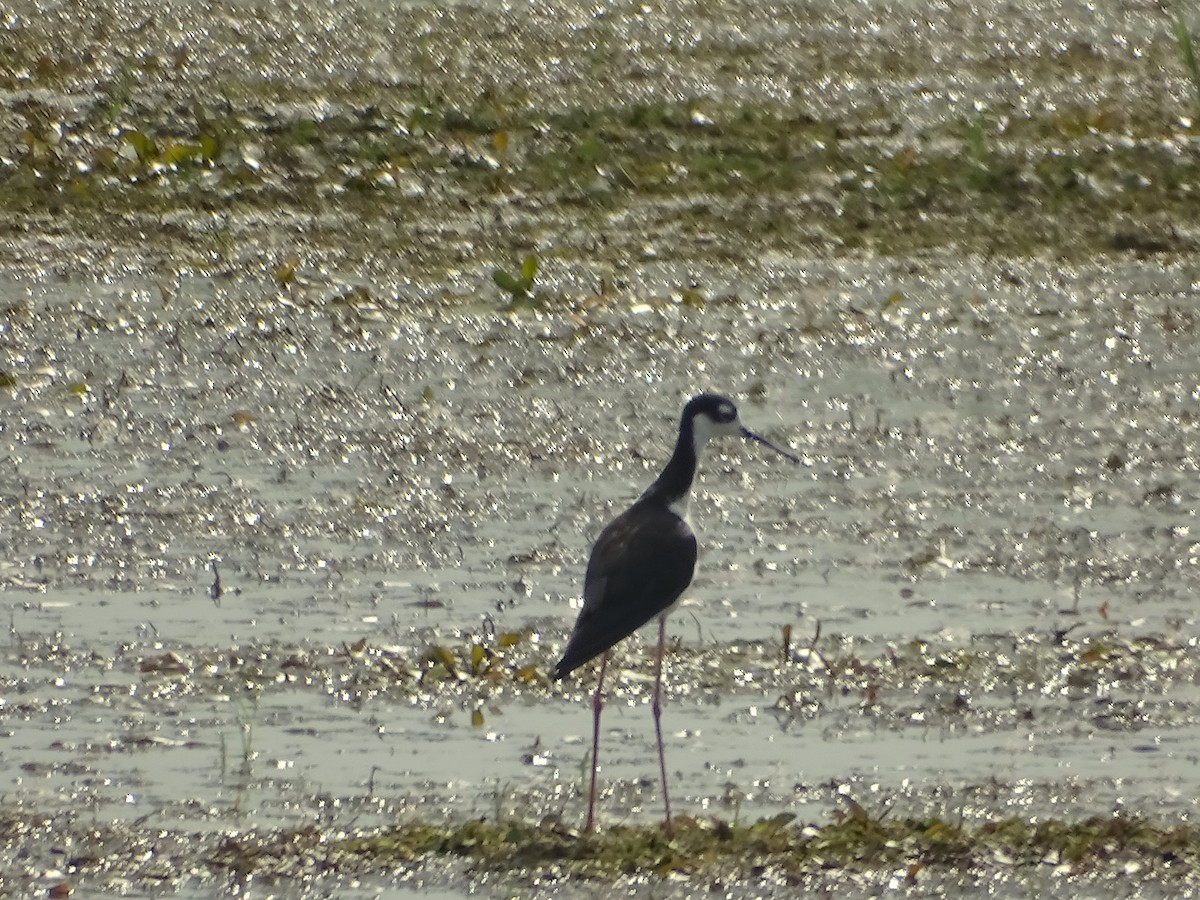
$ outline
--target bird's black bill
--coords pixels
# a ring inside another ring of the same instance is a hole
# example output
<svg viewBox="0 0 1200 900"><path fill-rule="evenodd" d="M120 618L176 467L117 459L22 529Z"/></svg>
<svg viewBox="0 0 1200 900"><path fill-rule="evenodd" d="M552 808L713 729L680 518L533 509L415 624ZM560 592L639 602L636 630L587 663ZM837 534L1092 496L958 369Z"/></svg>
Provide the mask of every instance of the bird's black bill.
<svg viewBox="0 0 1200 900"><path fill-rule="evenodd" d="M798 464L800 461L797 457L781 449L759 435L744 427L742 429L742 435L746 438L762 444L791 461Z"/></svg>

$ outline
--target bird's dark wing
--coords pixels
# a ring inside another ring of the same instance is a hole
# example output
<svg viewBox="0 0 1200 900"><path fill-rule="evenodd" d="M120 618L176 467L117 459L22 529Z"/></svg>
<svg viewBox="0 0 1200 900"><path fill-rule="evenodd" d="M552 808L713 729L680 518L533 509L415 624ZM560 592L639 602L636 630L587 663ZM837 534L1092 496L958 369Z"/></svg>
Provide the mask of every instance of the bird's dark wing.
<svg viewBox="0 0 1200 900"><path fill-rule="evenodd" d="M555 677L560 679L612 646L673 605L691 582L697 556L696 539L685 522L667 507L636 505L605 527L593 548L585 578L583 606L563 656L556 667Z"/></svg>

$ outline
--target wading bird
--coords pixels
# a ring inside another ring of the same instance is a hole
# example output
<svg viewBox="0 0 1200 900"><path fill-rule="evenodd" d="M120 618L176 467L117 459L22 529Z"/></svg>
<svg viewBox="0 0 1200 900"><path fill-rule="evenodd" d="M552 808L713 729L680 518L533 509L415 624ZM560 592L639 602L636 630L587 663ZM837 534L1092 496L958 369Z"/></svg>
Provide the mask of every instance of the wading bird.
<svg viewBox="0 0 1200 900"><path fill-rule="evenodd" d="M592 549L585 577L582 609L553 676L559 680L601 654L598 678L593 700L593 740L586 831L593 829L597 786L599 732L605 672L613 646L654 618L659 617L655 684L652 706L658 749L667 830L672 826L661 725L661 693L666 617L692 580L697 556L697 541L683 514L695 475L699 453L711 437L739 436L761 443L794 462L799 460L741 425L735 405L723 396L706 393L692 398L684 407L674 452L659 476L635 503L604 528Z"/></svg>

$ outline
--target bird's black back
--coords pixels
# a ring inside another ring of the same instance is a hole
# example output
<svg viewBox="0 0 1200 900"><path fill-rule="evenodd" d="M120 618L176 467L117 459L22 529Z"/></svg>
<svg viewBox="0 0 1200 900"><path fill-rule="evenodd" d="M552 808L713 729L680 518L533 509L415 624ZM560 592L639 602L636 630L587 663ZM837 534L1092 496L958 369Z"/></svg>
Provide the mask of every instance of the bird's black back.
<svg viewBox="0 0 1200 900"><path fill-rule="evenodd" d="M555 678L560 679L614 645L672 606L691 582L697 557L697 541L686 522L658 496L645 496L605 527L593 548L585 577L584 604L565 651L555 670Z"/></svg>

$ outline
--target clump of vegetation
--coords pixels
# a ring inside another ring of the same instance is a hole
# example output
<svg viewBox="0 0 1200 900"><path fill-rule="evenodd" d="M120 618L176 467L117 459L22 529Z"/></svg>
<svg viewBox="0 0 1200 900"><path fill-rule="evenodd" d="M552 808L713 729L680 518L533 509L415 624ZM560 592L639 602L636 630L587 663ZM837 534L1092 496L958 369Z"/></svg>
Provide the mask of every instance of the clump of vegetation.
<svg viewBox="0 0 1200 900"><path fill-rule="evenodd" d="M1174 4L1173 9L1172 26L1177 48L1196 93L1198 103L1200 103L1200 62L1198 62L1191 34L1180 4Z"/></svg>
<svg viewBox="0 0 1200 900"><path fill-rule="evenodd" d="M537 257L531 254L524 259L517 274L512 274L505 270L498 268L493 271L492 276L493 282L509 295L508 309L512 309L535 301L533 288L539 267Z"/></svg>
<svg viewBox="0 0 1200 900"><path fill-rule="evenodd" d="M429 856L462 856L482 867L499 870L553 870L559 874L605 880L636 873L652 876L754 875L770 868L790 881L835 870L906 867L909 882L917 882L923 869L982 870L996 865L1036 867L1049 863L1089 872L1105 866L1187 867L1200 860L1200 830L1194 826L1158 824L1135 816L1093 817L1074 822L1055 819L1038 822L1013 817L976 824L932 818L875 817L860 809L822 825L796 825L789 813L743 825L715 818L677 817L672 836L655 825L621 825L586 834L552 819L538 823L474 820L459 824L408 823L373 834L355 836L339 841L297 843L284 833L272 841L250 835L227 840L213 858L214 864L270 874L278 867L292 872L298 856L315 866L355 871L389 868Z"/></svg>
<svg viewBox="0 0 1200 900"><path fill-rule="evenodd" d="M524 631L501 633L491 645L478 641L471 641L457 649L441 645L432 645L426 649L421 661L420 685L431 685L442 681L471 679L496 683L508 679L520 682L531 682L537 680L539 670L535 664L513 665L504 662L503 652L520 644L528 634Z"/></svg>
<svg viewBox="0 0 1200 900"><path fill-rule="evenodd" d="M139 163L146 168L179 169L189 163L212 165L220 149L218 138L211 134L202 134L197 141L167 141L161 146L143 131L132 129L122 133L121 140L132 148Z"/></svg>

